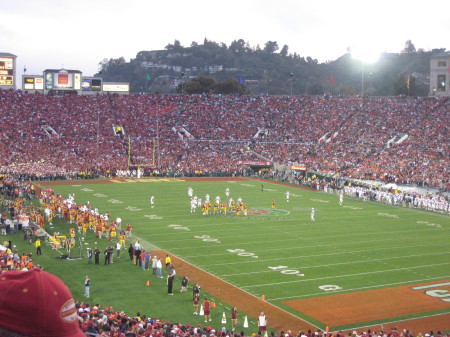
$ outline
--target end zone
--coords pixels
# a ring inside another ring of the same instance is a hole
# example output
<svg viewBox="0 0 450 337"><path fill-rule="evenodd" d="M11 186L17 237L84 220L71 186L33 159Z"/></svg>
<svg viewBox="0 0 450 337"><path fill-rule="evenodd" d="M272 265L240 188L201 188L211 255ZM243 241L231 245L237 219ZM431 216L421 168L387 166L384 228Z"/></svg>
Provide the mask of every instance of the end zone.
<svg viewBox="0 0 450 337"><path fill-rule="evenodd" d="M365 322L381 321L385 320L392 321L392 318L424 313L422 314L425 316L438 310L446 309L450 309L450 280L444 280L420 284L395 287L342 294L338 294L327 296L304 299L285 301L284 304L313 318L331 327L350 325L364 326Z"/></svg>

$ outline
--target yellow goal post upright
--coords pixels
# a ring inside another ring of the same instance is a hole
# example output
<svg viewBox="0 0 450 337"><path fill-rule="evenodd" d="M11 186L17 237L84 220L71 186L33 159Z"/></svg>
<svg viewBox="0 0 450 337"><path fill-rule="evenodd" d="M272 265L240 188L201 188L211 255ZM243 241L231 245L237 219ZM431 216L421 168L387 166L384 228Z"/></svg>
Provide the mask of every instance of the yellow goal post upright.
<svg viewBox="0 0 450 337"><path fill-rule="evenodd" d="M128 157L128 166L129 168L134 167L155 167L155 162L156 146L157 142L155 138L152 139L153 143L152 158L152 162L150 163L132 163L131 160L132 151L131 146L131 139L128 135L128 149L127 153Z"/></svg>

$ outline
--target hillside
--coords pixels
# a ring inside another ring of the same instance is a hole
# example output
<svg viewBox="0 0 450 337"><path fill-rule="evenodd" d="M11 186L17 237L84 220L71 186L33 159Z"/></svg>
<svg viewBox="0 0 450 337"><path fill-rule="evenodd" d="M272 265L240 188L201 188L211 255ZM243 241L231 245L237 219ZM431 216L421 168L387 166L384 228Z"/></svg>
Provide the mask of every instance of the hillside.
<svg viewBox="0 0 450 337"><path fill-rule="evenodd" d="M138 52L135 58L127 62L123 57L116 59L105 59L99 63L99 74L107 81L130 82L132 92L181 92L185 93L203 91L227 93L235 91L241 93L280 95L320 95L328 93L335 95L349 95L360 94L380 96L400 95L427 96L429 91L429 77L430 57L446 49L434 49L430 51L416 50L410 41L406 48L398 53L383 53L375 64L365 65L360 61L353 58L349 52L335 60L321 63L309 56L302 56L296 53L290 53L287 44L280 48L276 41L268 41L263 48L258 46L252 47L242 39L233 41L230 46L205 39L202 45L193 42L190 47L184 47L177 40L172 44L168 44L164 50L142 51ZM196 89L188 82L197 77L207 78L216 85L213 89L208 86ZM221 86L215 84L233 79ZM410 87L407 89L407 80L410 75Z"/></svg>

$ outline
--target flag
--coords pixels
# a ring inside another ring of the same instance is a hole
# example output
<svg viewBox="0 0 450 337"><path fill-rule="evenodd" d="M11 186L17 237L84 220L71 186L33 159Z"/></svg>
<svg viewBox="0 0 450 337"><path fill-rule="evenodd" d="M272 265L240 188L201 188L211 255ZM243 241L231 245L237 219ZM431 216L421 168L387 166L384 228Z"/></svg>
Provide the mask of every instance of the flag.
<svg viewBox="0 0 450 337"><path fill-rule="evenodd" d="M407 80L407 89L411 89L410 88L411 75L409 73Z"/></svg>
<svg viewBox="0 0 450 337"><path fill-rule="evenodd" d="M146 74L146 80L149 81L151 80L151 78L149 74Z"/></svg>
<svg viewBox="0 0 450 337"><path fill-rule="evenodd" d="M333 75L331 75L330 78L330 83L331 85L335 85L335 80Z"/></svg>
<svg viewBox="0 0 450 337"><path fill-rule="evenodd" d="M241 85L245 84L245 80L241 77L238 78L239 85Z"/></svg>

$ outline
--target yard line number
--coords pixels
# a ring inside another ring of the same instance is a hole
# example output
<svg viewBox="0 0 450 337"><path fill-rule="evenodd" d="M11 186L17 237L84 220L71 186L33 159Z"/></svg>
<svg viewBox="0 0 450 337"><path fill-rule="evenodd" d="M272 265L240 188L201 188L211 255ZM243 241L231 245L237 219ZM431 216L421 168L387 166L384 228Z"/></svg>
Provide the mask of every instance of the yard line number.
<svg viewBox="0 0 450 337"><path fill-rule="evenodd" d="M198 236L194 236L194 238L199 239L205 242L221 243L221 241L217 239L213 238L208 235L200 235Z"/></svg>
<svg viewBox="0 0 450 337"><path fill-rule="evenodd" d="M233 253L234 253L239 256L246 257L258 258L259 257L255 254L250 252L247 252L243 249L227 249L228 252Z"/></svg>
<svg viewBox="0 0 450 337"><path fill-rule="evenodd" d="M268 268L275 271L278 271L283 274L293 275L301 277L306 276L298 270L294 269L289 269L289 267L280 265L281 266L269 266Z"/></svg>

